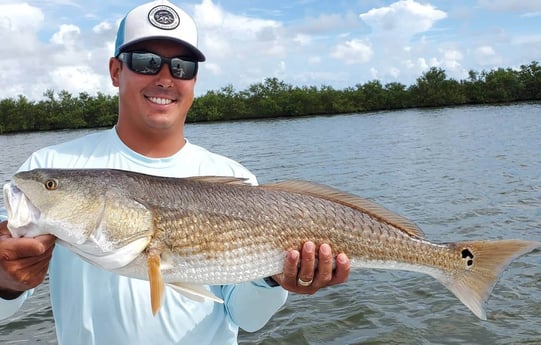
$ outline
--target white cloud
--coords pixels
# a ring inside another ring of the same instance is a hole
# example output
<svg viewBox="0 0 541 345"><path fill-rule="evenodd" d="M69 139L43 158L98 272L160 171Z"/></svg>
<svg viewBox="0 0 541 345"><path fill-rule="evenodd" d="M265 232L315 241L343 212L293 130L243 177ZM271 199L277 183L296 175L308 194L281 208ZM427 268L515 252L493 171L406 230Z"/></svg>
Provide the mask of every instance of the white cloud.
<svg viewBox="0 0 541 345"><path fill-rule="evenodd" d="M377 69L373 67L371 67L370 70L371 79L375 80L379 79L379 73Z"/></svg>
<svg viewBox="0 0 541 345"><path fill-rule="evenodd" d="M394 67L390 67L388 73L391 76L395 79L398 79L401 73L401 72L398 68Z"/></svg>
<svg viewBox="0 0 541 345"><path fill-rule="evenodd" d="M19 54L28 54L39 51L39 43L36 36L43 24L44 20L44 13L38 8L23 3L21 4L8 4L0 5L0 40L4 49L9 48L10 55L15 56Z"/></svg>
<svg viewBox="0 0 541 345"><path fill-rule="evenodd" d="M63 24L59 26L59 31L53 34L51 38L50 42L57 45L61 45L69 47L73 47L77 45L78 42L80 42L80 37L81 31L79 27L72 25Z"/></svg>
<svg viewBox="0 0 541 345"><path fill-rule="evenodd" d="M75 95L77 95L81 92L86 92L90 94L95 94L98 92L112 92L115 90L111 85L109 78L92 70L88 65L77 65L75 66L65 66L59 67L48 73L51 81L51 86L55 91L66 90Z"/></svg>
<svg viewBox="0 0 541 345"><path fill-rule="evenodd" d="M477 64L481 66L494 67L501 63L502 61L501 57L497 55L497 53L493 47L489 45L483 45L478 47L474 51L474 57Z"/></svg>
<svg viewBox="0 0 541 345"><path fill-rule="evenodd" d="M364 63L369 62L373 55L373 51L370 42L364 40L354 39L339 44L333 49L334 51L331 55L334 57L343 61L347 64L353 64Z"/></svg>
<svg viewBox="0 0 541 345"><path fill-rule="evenodd" d="M482 57L493 56L495 55L495 51L493 47L485 45L486 46L481 46L476 49L476 55Z"/></svg>
<svg viewBox="0 0 541 345"><path fill-rule="evenodd" d="M2 29L2 33L35 32L39 30L44 20L44 16L42 12L39 8L30 5L26 3L20 4L0 4L0 28Z"/></svg>
<svg viewBox="0 0 541 345"><path fill-rule="evenodd" d="M480 70L484 68L515 66L539 59L541 52L541 37L532 17L541 12L541 1L475 0L467 6L463 3L440 0L406 0L346 1L330 4L314 0L309 8L297 1L276 0L273 4L257 2L248 4L213 0L197 0L184 9L194 17L199 29L199 46L208 58L202 65L196 92L204 93L231 84L238 90L269 77L278 77L289 83L308 85L330 85L334 87L346 87L378 78L383 84L393 81L410 84L430 67L443 67L453 79L461 75L465 69ZM114 93L108 74L108 59L112 55L115 36L120 19L135 4L127 0L108 2L83 2L79 0L24 0L20 3L10 0L0 0L0 37L4 50L11 53L0 60L0 86L5 97L15 97L19 94L40 98L46 89L67 90L76 93L81 91ZM496 15L506 19L496 22L489 20L494 11L510 10ZM519 19L521 26L510 26ZM369 4L379 4L374 9Z"/></svg>
<svg viewBox="0 0 541 345"><path fill-rule="evenodd" d="M342 15L336 14L322 14L316 17L308 17L304 19L301 25L296 28L299 32L311 35L327 34L328 32L332 32L344 26L345 21Z"/></svg>
<svg viewBox="0 0 541 345"><path fill-rule="evenodd" d="M374 33L380 35L390 35L404 37L402 36L410 37L418 33L422 33L431 29L435 22L447 17L446 13L428 4L422 4L412 0L402 0L385 7L375 8L361 14L360 18L371 27Z"/></svg>
<svg viewBox="0 0 541 345"><path fill-rule="evenodd" d="M320 64L322 62L322 58L319 56L310 56L308 59L308 63L313 65Z"/></svg>
<svg viewBox="0 0 541 345"><path fill-rule="evenodd" d="M453 49L444 49L441 54L442 56L442 66L447 67L445 68L454 70L461 67L461 62L463 59L463 55L460 51Z"/></svg>
<svg viewBox="0 0 541 345"><path fill-rule="evenodd" d="M110 22L102 22L97 25L95 25L92 29L93 32L97 34L106 33L108 33L115 29Z"/></svg>
<svg viewBox="0 0 541 345"><path fill-rule="evenodd" d="M364 42L370 42L370 54L364 54L364 61L370 61L372 69L368 73L371 79L376 78L384 83L391 81L400 81L406 83L410 82L429 68L438 65L444 65L459 67L458 61L462 58L459 53L441 49L432 40L427 38L426 34L433 30L435 24L442 19L447 18L447 14L431 5L411 0L400 0L378 8L373 8L359 15L360 19L369 26L371 30ZM399 77L411 79L407 81L398 80ZM433 53L443 55L438 58Z"/></svg>
<svg viewBox="0 0 541 345"><path fill-rule="evenodd" d="M301 45L302 46L307 46L312 43L312 37L308 35L299 33L294 37L293 41Z"/></svg>
<svg viewBox="0 0 541 345"><path fill-rule="evenodd" d="M277 21L253 18L237 15L228 12L218 5L214 4L211 0L203 0L201 4L194 7L194 19L198 25L199 32L202 34L199 40L201 50L205 53L209 61L217 62L231 61L231 58L242 58L248 55L267 53L275 56L279 56L283 55L284 48L281 44L281 24Z"/></svg>

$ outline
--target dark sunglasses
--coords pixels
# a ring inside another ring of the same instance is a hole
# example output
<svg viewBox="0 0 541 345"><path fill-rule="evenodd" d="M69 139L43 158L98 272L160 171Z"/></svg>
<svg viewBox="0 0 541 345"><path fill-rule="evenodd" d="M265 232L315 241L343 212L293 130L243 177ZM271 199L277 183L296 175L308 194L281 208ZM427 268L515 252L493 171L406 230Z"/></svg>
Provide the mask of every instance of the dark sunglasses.
<svg viewBox="0 0 541 345"><path fill-rule="evenodd" d="M117 58L121 61L125 63L130 70L136 73L146 75L155 75L159 73L164 63L168 64L171 75L175 78L185 80L191 80L196 76L198 67L198 62L181 56L169 58L150 52L142 51L136 51L132 52L123 52L119 54Z"/></svg>

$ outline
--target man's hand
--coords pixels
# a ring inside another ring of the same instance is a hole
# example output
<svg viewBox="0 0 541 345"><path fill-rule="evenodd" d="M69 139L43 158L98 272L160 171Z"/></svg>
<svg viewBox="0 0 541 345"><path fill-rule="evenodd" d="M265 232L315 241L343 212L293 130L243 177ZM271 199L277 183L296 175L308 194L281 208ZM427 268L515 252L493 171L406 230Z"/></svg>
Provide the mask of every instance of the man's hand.
<svg viewBox="0 0 541 345"><path fill-rule="evenodd" d="M7 221L0 223L0 297L6 299L10 299L18 297L22 292L35 287L42 283L46 275L54 246L55 241L55 237L50 235L44 235L33 238L12 238L7 227Z"/></svg>
<svg viewBox="0 0 541 345"><path fill-rule="evenodd" d="M321 288L342 283L348 280L350 269L350 262L346 255L342 253L336 256L336 266L333 270L333 259L331 247L327 244L322 244L318 249L313 242L306 242L303 246L301 253L296 250L290 250L287 255L283 273L273 276L273 279L277 282L285 289L291 292L306 294L313 294ZM316 251L318 252L317 268L316 266Z"/></svg>

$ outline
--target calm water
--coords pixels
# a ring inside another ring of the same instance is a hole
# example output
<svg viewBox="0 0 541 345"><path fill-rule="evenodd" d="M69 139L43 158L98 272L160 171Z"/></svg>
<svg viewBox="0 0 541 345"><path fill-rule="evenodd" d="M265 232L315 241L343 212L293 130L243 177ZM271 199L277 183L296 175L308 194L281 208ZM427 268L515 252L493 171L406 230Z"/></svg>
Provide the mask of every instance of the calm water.
<svg viewBox="0 0 541 345"><path fill-rule="evenodd" d="M433 110L413 110L356 115L194 125L187 125L187 137L193 142L238 160L254 172L262 183L283 179L300 178L324 183L369 198L415 221L424 231L428 239L441 242L471 239L523 238L541 241L541 104L452 108ZM537 251L514 262L502 276L488 304L488 321L480 321L443 287L429 276L407 272L366 270L352 272L349 283L309 296L291 295L285 307L261 331L251 334L241 332L239 344L541 344L541 252ZM0 324L0 344L56 344L47 288L44 284L15 317ZM82 135L91 131L66 131L60 132L0 136L1 160L0 182L7 181L24 159L35 149Z"/></svg>

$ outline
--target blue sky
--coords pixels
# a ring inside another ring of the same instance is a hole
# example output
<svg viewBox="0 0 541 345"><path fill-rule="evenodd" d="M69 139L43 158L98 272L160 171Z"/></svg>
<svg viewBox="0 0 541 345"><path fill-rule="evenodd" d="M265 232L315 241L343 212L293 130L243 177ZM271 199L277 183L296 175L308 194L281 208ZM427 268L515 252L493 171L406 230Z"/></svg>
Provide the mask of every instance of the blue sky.
<svg viewBox="0 0 541 345"><path fill-rule="evenodd" d="M410 0L393 1L377 0L273 0L197 0L199 1L172 1L194 17L199 27L199 43L208 60L201 65L196 90L197 95L229 85L241 90L268 77L276 77L292 85L329 86L341 89L376 79L383 83L396 82L410 85L425 71L434 66L443 68L449 77L466 80L469 70L482 71L500 67L511 68L541 60L541 0L494 0L432 1ZM31 99L40 99L46 89L66 90L76 95L80 92L113 94L117 91L110 84L107 67L119 21L130 9L145 1L123 0L98 1L76 0L0 0L0 39L2 43L2 58L0 62L0 85L4 98L23 95Z"/></svg>

